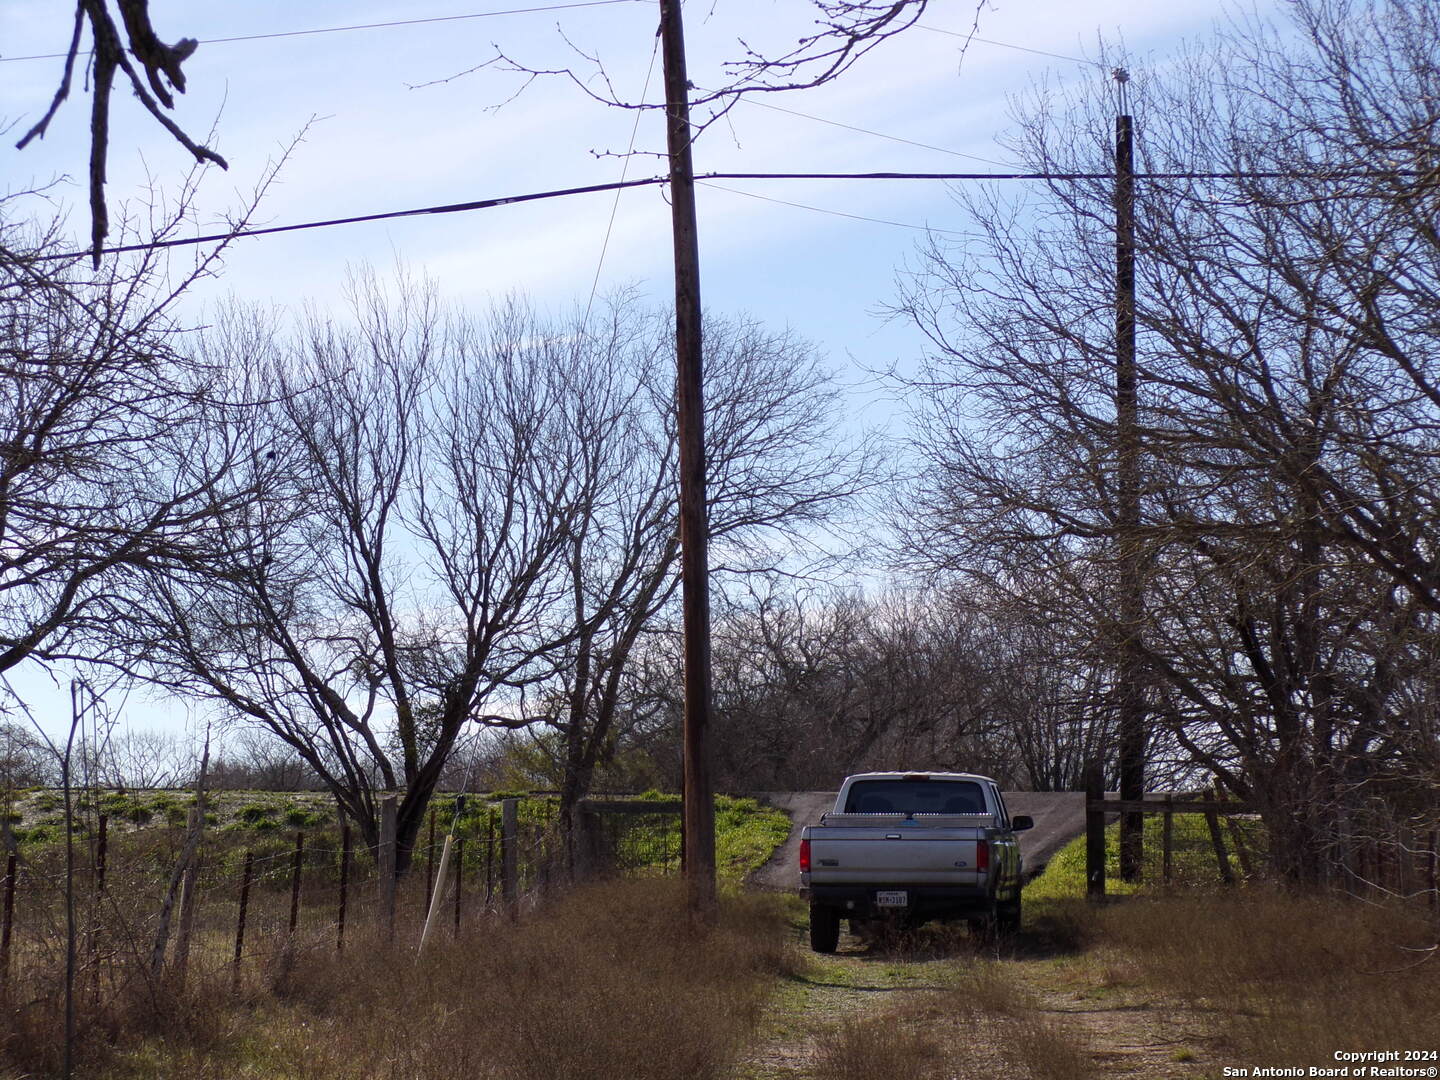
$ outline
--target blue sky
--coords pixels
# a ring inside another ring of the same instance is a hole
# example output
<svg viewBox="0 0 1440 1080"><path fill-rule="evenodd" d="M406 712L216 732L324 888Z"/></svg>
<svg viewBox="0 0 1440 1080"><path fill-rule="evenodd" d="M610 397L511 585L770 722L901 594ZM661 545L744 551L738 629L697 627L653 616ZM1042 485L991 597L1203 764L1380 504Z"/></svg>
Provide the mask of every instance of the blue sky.
<svg viewBox="0 0 1440 1080"><path fill-rule="evenodd" d="M651 63L658 8L649 0L603 6L205 45L184 65L190 90L178 98L174 118L199 140L214 128L214 146L230 160L230 172L208 169L197 202L198 227L209 231L252 190L276 154L310 124L259 212L264 222L280 224L618 180L636 114L600 105L565 79L525 80L494 66L438 84L502 51L533 67L585 66L567 41L601 60L617 95L639 98ZM1217 0L993 3L979 11L979 39L960 49L976 15L972 4L932 2L922 24L878 49L831 86L763 100L833 124L743 102L703 137L695 151L697 171L982 171L1005 159L995 140L1010 123L1011 100L1042 80L1105 80L1102 69L1025 50L1094 58L1100 38L1124 41L1134 68L1163 55L1182 37L1206 35L1224 12ZM925 347L917 331L874 314L894 295L893 280L928 227L962 232L968 227L941 183L725 181L697 192L705 305L790 327L816 343L854 392L852 415L888 425L896 415L866 372L913 363ZM290 306L337 301L348 265L403 262L435 277L447 297L480 304L516 291L551 309L585 301L599 268L600 289L636 284L659 304L671 297L669 211L659 187L596 194L444 217L402 220L236 242L220 278L197 289L188 302L197 321L223 296ZM69 38L69 6L50 0L12 0L0 9L0 123L7 190L61 180L51 192L79 246L85 245L88 100L77 87L44 140L19 153L12 143L42 112L58 80L61 61L11 59L59 51ZM219 4L154 0L151 15L160 37L209 39L460 15L535 5L472 0ZM690 77L700 88L721 82L721 62L739 55L738 37L772 50L807 31L814 10L800 0L713 0L686 5ZM117 84L112 113L109 195L113 206L177 186L190 160ZM662 113L640 116L630 177L664 172ZM661 72L656 58L647 100L660 100ZM833 125L847 125L942 149L909 145ZM603 266L599 258L613 206L616 216Z"/></svg>

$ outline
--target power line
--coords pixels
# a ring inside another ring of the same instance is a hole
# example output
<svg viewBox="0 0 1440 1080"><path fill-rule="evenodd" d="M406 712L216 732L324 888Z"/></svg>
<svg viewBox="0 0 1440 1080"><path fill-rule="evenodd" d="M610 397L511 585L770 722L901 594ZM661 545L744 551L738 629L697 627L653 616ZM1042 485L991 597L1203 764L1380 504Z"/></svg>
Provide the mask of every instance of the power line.
<svg viewBox="0 0 1440 1080"><path fill-rule="evenodd" d="M783 107L752 97L742 96L740 100L746 104L771 110L883 139L894 142L1009 168L1009 163L987 158L880 132Z"/></svg>
<svg viewBox="0 0 1440 1080"><path fill-rule="evenodd" d="M261 236L417 216L450 214L572 195L614 190L627 187L650 186L668 182L668 177L654 177L645 179L606 183L450 204L259 228L234 230L198 236L101 248L101 254L114 254L188 246L248 237ZM49 261L82 257L90 252L76 252L35 256L29 261Z"/></svg>
<svg viewBox="0 0 1440 1080"><path fill-rule="evenodd" d="M258 228L233 230L199 236L101 248L101 254L115 254L196 245L205 243L409 217L452 214L561 197L669 183L668 175L642 179L610 182L441 205ZM813 172L765 173L714 172L696 176L696 181L733 180L891 180L910 181L1013 180L1069 182L1085 180L1114 180L1112 172L1024 173L868 172L864 173ZM1135 179L1226 180L1249 179L1386 179L1422 175L1415 170L1376 170L1359 172L1230 172L1135 173ZM86 251L33 256L27 261L38 262L78 258L92 254ZM809 210L817 208L793 204Z"/></svg>
<svg viewBox="0 0 1440 1080"><path fill-rule="evenodd" d="M1114 171L1098 172L970 172L798 172L710 173L696 179L762 179L785 180L794 179L955 181L960 180L1015 180L1050 181L1114 180ZM1135 172L1134 179L1163 180L1255 180L1268 179L1291 180L1349 180L1388 179L1423 175L1416 170L1380 170L1258 171L1214 172L1183 171L1169 172Z"/></svg>
<svg viewBox="0 0 1440 1080"><path fill-rule="evenodd" d="M607 253L619 205L622 189L617 187L611 209L588 300L582 326L588 326L588 321ZM643 112L636 110L628 148L622 160L621 181L626 181L638 133L638 128ZM655 38L649 65L640 97L641 102L645 100L653 73L655 61L659 52L660 38L658 34Z"/></svg>
<svg viewBox="0 0 1440 1080"><path fill-rule="evenodd" d="M1097 61L1061 54L986 38L975 35L942 29L924 24L917 24L917 28L944 35L1001 47L1081 64L1104 67Z"/></svg>
<svg viewBox="0 0 1440 1080"><path fill-rule="evenodd" d="M276 39L429 24L461 21L521 14L539 13L604 6L625 3L636 3L642 0L579 0L575 2L447 16L421 18L290 31L201 39L198 44L214 44ZM58 53L11 57L0 57L0 63L55 59L64 59L67 54ZM90 55L88 50L80 55Z"/></svg>
<svg viewBox="0 0 1440 1080"><path fill-rule="evenodd" d="M883 219L795 202L757 194L703 180L697 179L696 184L709 188L747 197L753 199L838 217L919 231L941 233L957 236L973 237L978 234Z"/></svg>

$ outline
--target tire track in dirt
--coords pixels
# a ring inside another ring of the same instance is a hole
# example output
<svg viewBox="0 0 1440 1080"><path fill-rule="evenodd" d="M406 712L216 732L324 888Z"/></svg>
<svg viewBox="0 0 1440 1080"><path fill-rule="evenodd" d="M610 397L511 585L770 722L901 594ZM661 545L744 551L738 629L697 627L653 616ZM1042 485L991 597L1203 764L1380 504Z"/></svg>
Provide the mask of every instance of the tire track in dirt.
<svg viewBox="0 0 1440 1080"><path fill-rule="evenodd" d="M1046 946L1038 936L1023 934L998 950L979 946L963 931L931 927L913 939L888 948L869 946L846 933L835 956L816 957L804 945L804 928L797 922L793 929L798 974L787 980L773 999L751 1049L738 1060L729 1080L815 1080L821 1048L845 1022L870 1018L923 1028L944 1046L964 1045L963 1059L942 1066L942 1075L960 1080L985 1076L1040 1080L1082 1080L1087 1067L1091 1077L1130 1080L1197 1080L1217 1074L1218 1047L1204 1016L1168 1002L1136 983L1124 964L1104 954L1064 954Z"/></svg>

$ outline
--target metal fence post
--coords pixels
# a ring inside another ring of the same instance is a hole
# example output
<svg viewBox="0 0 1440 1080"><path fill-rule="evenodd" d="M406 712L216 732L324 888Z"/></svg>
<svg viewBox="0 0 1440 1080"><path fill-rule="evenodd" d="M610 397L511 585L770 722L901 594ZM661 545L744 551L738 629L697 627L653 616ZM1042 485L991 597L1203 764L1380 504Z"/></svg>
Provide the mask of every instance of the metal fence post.
<svg viewBox="0 0 1440 1080"><path fill-rule="evenodd" d="M518 800L512 798L501 801L501 866L502 902L508 914L514 916L518 897Z"/></svg>
<svg viewBox="0 0 1440 1080"><path fill-rule="evenodd" d="M17 872L17 854L12 851L7 855L4 885L3 916L0 916L0 998L4 998L9 983Z"/></svg>
<svg viewBox="0 0 1440 1080"><path fill-rule="evenodd" d="M297 832L292 865L291 900L288 934L292 939L295 935L298 924L304 844L304 832Z"/></svg>
<svg viewBox="0 0 1440 1080"><path fill-rule="evenodd" d="M242 881L239 900L239 908L233 960L233 973L232 978L234 987L238 989L240 978L240 968L242 959L249 897L253 876L253 852L246 850L242 876Z"/></svg>
<svg viewBox="0 0 1440 1080"><path fill-rule="evenodd" d="M348 887L352 856L352 837L350 828L347 824L342 829L341 837L342 841L337 928L337 951L343 951L348 899Z"/></svg>

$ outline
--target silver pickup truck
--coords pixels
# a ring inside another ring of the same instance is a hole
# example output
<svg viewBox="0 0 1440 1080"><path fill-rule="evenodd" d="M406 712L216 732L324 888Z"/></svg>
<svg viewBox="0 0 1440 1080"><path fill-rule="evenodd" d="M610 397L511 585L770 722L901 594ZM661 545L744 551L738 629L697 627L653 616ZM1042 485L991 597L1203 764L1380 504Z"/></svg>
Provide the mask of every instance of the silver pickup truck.
<svg viewBox="0 0 1440 1080"><path fill-rule="evenodd" d="M963 918L982 934L1018 930L1021 916L1021 857L1015 833L1034 827L1029 816L1009 817L996 782L986 776L958 773L861 773L845 779L833 810L802 831L800 850L801 888L809 900L811 948L820 953L833 952L837 948L841 918L850 920L852 931L863 929L867 923L889 918L914 927L927 921Z"/></svg>

